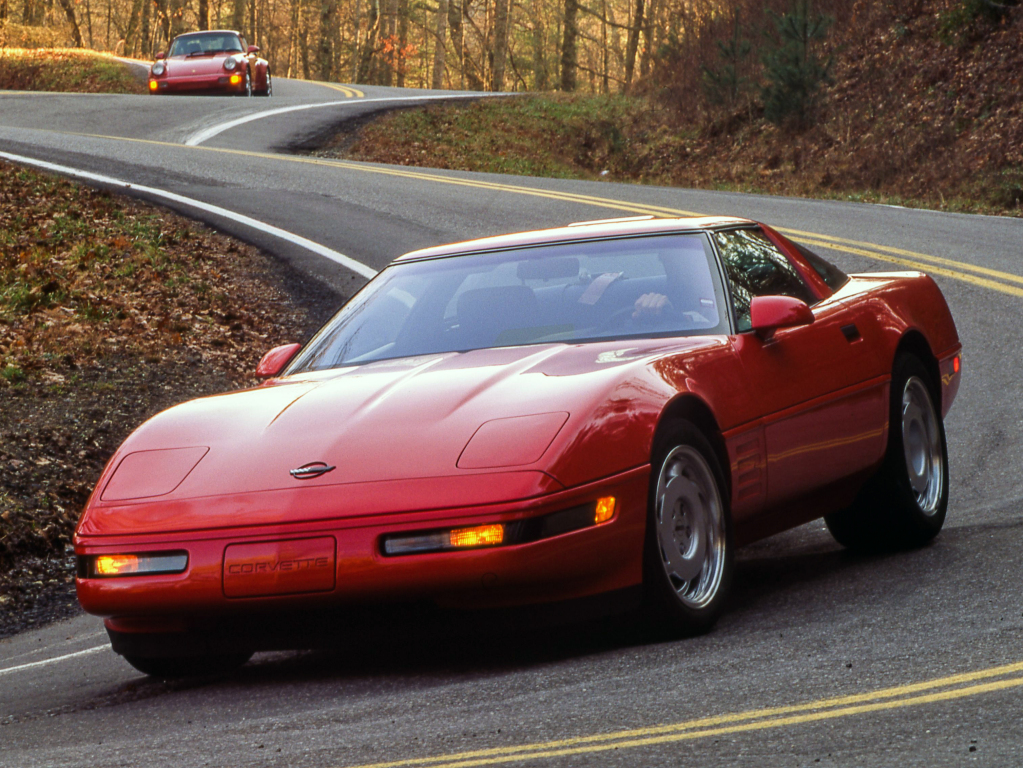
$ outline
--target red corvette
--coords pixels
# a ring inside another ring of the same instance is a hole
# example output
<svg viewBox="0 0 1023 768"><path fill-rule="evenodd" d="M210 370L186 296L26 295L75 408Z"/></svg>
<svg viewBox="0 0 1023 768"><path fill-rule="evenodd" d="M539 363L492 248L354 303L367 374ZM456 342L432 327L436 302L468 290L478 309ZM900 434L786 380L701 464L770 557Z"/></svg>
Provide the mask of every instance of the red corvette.
<svg viewBox="0 0 1023 768"><path fill-rule="evenodd" d="M272 96L272 79L268 62L258 56L259 47L248 45L238 32L218 30L189 33L178 36L172 42L168 53L159 52L149 74L149 89L152 94L212 92L244 96L259 95Z"/></svg>
<svg viewBox="0 0 1023 768"><path fill-rule="evenodd" d="M433 248L401 256L350 300L307 344L274 348L259 364L264 386L176 405L142 425L111 458L82 516L75 537L78 595L85 610L104 617L114 649L140 670L155 675L185 674L242 663L254 650L309 645L309 631L335 617L418 601L449 608L494 608L629 595L666 629L682 636L708 630L722 609L733 571L733 548L822 516L840 544L859 549L915 547L935 537L945 520L949 479L943 419L958 392L961 345L945 299L930 277L912 272L848 275L764 225L735 218L602 221Z"/></svg>

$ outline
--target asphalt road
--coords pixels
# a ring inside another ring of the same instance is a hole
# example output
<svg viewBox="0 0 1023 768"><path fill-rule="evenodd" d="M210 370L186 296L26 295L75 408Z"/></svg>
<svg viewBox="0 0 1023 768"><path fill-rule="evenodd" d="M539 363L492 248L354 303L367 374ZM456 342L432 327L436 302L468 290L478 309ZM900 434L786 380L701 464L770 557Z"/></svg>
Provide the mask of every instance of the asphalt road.
<svg viewBox="0 0 1023 768"><path fill-rule="evenodd" d="M388 641L329 652L262 654L232 677L167 684L142 677L108 650L99 620L83 617L0 641L0 766L228 765L363 766L367 764L593 766L713 765L830 766L1023 765L1023 436L1023 347L1017 342L1023 301L1023 221L834 202L396 168L306 158L287 153L347 118L429 93L359 87L359 92L277 79L273 100L0 94L0 150L132 183L130 191L163 201L263 247L344 293L405 250L469 237L638 213L694 212L751 216L787 230L851 272L925 267L935 275L952 307L966 351L962 389L947 422L952 482L947 528L933 545L917 552L871 557L847 555L817 522L742 550L731 607L713 634L692 640L659 643L622 620L548 630L532 626L461 640L422 636L414 627ZM316 255L295 238L307 238L335 256ZM309 105L236 124L254 113ZM360 263L358 275L334 257L339 254ZM281 230L260 231L240 215Z"/></svg>

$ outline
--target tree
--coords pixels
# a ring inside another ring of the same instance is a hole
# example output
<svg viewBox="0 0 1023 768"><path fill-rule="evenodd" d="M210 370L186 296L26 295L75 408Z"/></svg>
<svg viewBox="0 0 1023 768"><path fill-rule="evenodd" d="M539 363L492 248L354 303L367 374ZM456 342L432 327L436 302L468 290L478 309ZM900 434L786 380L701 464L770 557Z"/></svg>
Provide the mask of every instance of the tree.
<svg viewBox="0 0 1023 768"><path fill-rule="evenodd" d="M632 21L628 30L625 65L625 89L627 92L631 85L635 69L635 64L640 32L644 23L644 0L635 0L635 8Z"/></svg>
<svg viewBox="0 0 1023 768"><path fill-rule="evenodd" d="M446 44L445 39L447 26L448 6L447 0L439 0L435 22L435 45L431 88L436 89L442 89L444 82Z"/></svg>
<svg viewBox="0 0 1023 768"><path fill-rule="evenodd" d="M748 85L749 79L741 74L742 65L748 57L751 49L750 41L742 36L738 16L733 18L731 37L727 41L717 40L718 57L723 61L720 68L702 67L702 74L704 91L711 102L733 108Z"/></svg>
<svg viewBox="0 0 1023 768"><path fill-rule="evenodd" d="M578 0L565 0L564 9L563 32L561 63L561 91L570 92L575 90L578 60L577 44L579 31L578 26L578 15L579 5Z"/></svg>
<svg viewBox="0 0 1023 768"><path fill-rule="evenodd" d="M491 66L491 76L490 91L503 91L504 83L504 75L508 45L510 5L509 0L496 0L495 5L493 40L493 46L490 54Z"/></svg>
<svg viewBox="0 0 1023 768"><path fill-rule="evenodd" d="M84 47L84 43L72 2L72 0L59 0L59 3L70 25L76 47Z"/></svg>
<svg viewBox="0 0 1023 768"><path fill-rule="evenodd" d="M761 89L766 117L776 124L791 124L800 127L809 123L817 106L819 88L829 79L831 59L822 57L814 50L816 42L824 39L833 21L830 17L813 13L808 0L793 0L790 12L780 15L769 10L778 38L778 43L764 54L766 84Z"/></svg>

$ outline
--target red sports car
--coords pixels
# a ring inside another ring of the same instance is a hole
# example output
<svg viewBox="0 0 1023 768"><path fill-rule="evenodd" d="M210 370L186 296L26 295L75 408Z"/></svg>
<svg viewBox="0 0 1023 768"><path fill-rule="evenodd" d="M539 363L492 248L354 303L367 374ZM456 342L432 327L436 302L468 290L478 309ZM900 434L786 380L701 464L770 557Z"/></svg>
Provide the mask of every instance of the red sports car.
<svg viewBox="0 0 1023 768"><path fill-rule="evenodd" d="M169 52L159 52L149 74L149 91L153 94L213 92L244 96L259 95L272 96L272 79L268 62L258 56L259 48L248 44L238 32L218 30L189 33L178 36L172 41Z"/></svg>
<svg viewBox="0 0 1023 768"><path fill-rule="evenodd" d="M84 511L75 536L79 599L87 611L104 617L114 649L140 670L157 675L185 674L242 663L256 649L306 646L330 618L415 602L454 609L497 608L625 595L667 629L682 636L708 630L722 610L731 578L734 548L821 516L841 544L860 549L919 547L938 533L946 515L949 477L943 421L961 382L961 346L946 301L930 277L913 272L848 275L766 226L734 217L667 220L615 220L499 237L417 251L399 258L365 286L306 344L274 348L259 364L263 386L180 404L144 423L112 457Z"/></svg>

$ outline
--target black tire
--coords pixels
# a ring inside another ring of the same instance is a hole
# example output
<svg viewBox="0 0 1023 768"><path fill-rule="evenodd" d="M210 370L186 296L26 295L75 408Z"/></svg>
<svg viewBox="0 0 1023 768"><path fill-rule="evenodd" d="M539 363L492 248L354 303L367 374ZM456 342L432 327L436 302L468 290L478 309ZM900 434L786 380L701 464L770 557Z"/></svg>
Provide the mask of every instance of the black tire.
<svg viewBox="0 0 1023 768"><path fill-rule="evenodd" d="M732 580L734 558L728 492L720 462L705 435L692 423L681 420L674 423L654 447L644 555L644 591L648 615L659 629L674 637L694 636L710 630L722 612Z"/></svg>
<svg viewBox="0 0 1023 768"><path fill-rule="evenodd" d="M242 97L251 97L253 92L250 71L246 68L244 84L244 88L238 95Z"/></svg>
<svg viewBox="0 0 1023 768"><path fill-rule="evenodd" d="M240 652L233 654L203 656L165 657L154 658L131 655L124 655L124 659L137 670L152 677L168 679L228 674L245 664L252 657L252 652Z"/></svg>
<svg viewBox="0 0 1023 768"><path fill-rule="evenodd" d="M851 507L824 517L827 527L837 541L851 550L871 552L916 548L928 543L941 531L947 512L949 477L946 438L940 408L940 387L921 360L914 355L904 354L897 357L893 367L887 448L884 460L877 473L866 483Z"/></svg>
<svg viewBox="0 0 1023 768"><path fill-rule="evenodd" d="M272 76L268 68L266 76L266 88L258 93L256 94L267 98L272 97Z"/></svg>

